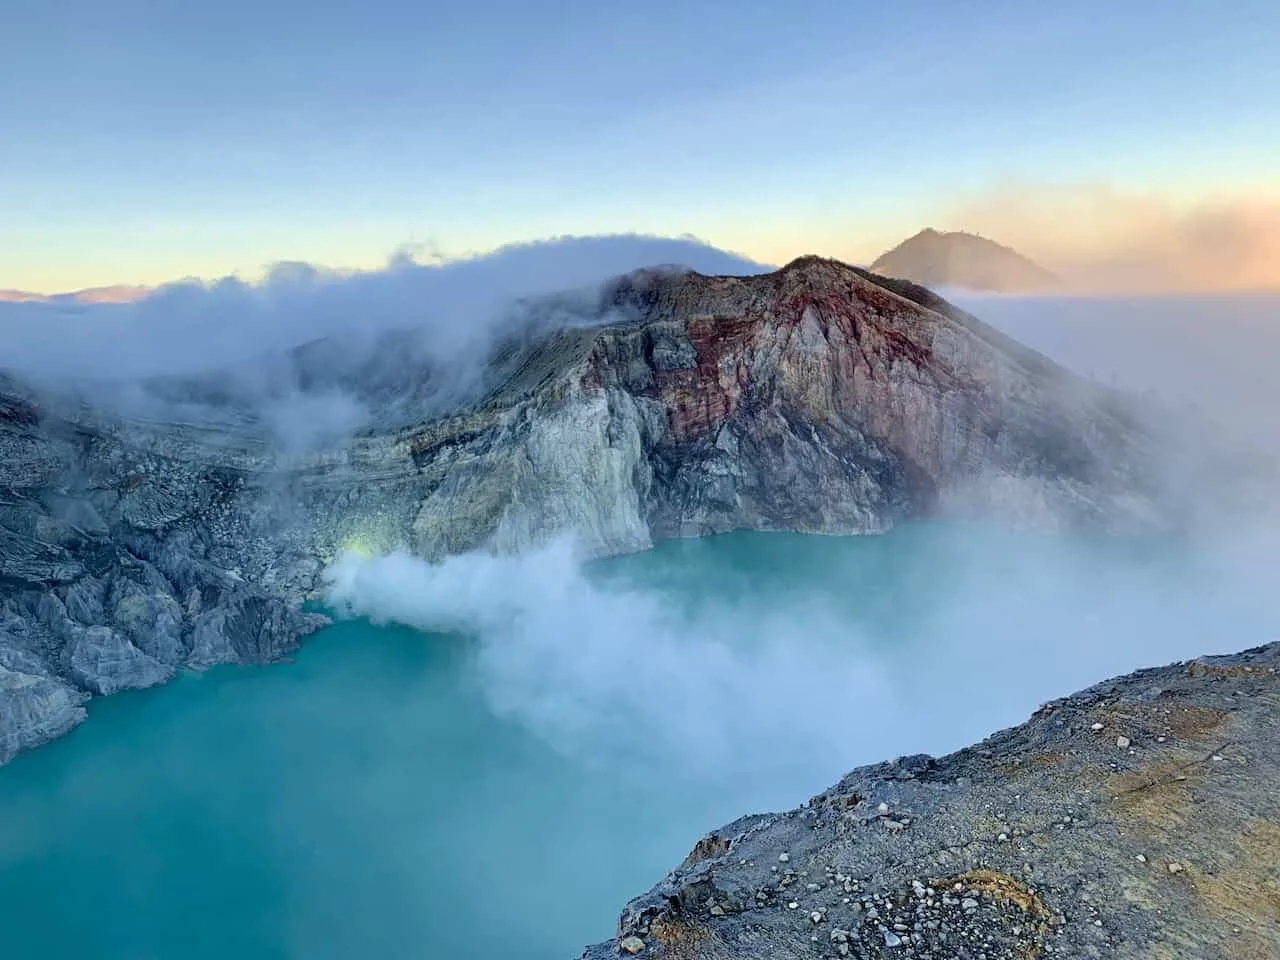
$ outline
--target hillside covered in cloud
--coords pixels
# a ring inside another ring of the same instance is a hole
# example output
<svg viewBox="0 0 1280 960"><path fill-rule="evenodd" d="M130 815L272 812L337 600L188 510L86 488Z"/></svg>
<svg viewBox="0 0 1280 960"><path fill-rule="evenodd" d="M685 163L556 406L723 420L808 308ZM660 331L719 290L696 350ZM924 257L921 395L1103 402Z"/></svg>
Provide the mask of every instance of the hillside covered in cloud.
<svg viewBox="0 0 1280 960"><path fill-rule="evenodd" d="M230 277L210 282L178 282L161 287L142 299L125 304L47 303L0 303L0 333L5 343L2 367L40 378L127 378L199 372L324 337L347 335L362 337L413 328L428 339L435 353L462 350L491 338L508 319L517 300L593 289L608 278L643 267L671 264L710 274L752 274L770 268L693 240L631 235L602 237L570 237L508 246L486 255L442 263L420 264L402 255L376 271L339 272L300 263L279 263L257 284Z"/></svg>

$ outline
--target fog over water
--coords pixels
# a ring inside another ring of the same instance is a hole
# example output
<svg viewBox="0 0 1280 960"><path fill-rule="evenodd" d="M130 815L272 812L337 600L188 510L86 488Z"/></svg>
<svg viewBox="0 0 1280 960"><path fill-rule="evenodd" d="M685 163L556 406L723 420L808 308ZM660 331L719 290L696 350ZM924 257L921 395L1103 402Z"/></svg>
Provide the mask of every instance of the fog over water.
<svg viewBox="0 0 1280 960"><path fill-rule="evenodd" d="M1250 571L1248 556L1194 557L1172 544L1117 544L1011 534L991 527L920 524L865 539L748 533L659 545L654 551L581 566L563 544L514 561L464 556L434 568L405 557L347 558L332 572L332 602L413 627L345 620L309 640L294 663L260 668L220 668L159 688L95 701L83 728L0 769L0 913L13 954L55 960L97 956L342 960L350 956L496 958L518 952L535 960L570 960L585 943L608 937L621 906L679 862L702 833L744 813L789 807L816 793L854 765L917 750L946 751L1020 719L1039 702L1131 666L1260 642L1275 629L1274 568Z"/></svg>

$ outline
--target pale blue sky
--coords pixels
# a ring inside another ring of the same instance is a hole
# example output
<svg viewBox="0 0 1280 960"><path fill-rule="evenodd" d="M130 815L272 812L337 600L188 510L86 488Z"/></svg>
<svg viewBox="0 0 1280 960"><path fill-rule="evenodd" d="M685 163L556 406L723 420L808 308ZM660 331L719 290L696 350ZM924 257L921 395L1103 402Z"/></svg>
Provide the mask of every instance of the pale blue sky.
<svg viewBox="0 0 1280 960"><path fill-rule="evenodd" d="M1093 181L1184 198L1274 184L1280 167L1280 7L1274 0L1214 2L900 2L697 3L668 0L622 6L593 2L314 0L222 0L212 3L129 0L3 0L0 23L0 286L42 290L244 271L284 258L337 266L372 266L405 240L433 241L450 255L548 235L627 231L691 234L775 263L806 251L864 258L929 222L943 227L949 211L1013 180L1033 186Z"/></svg>

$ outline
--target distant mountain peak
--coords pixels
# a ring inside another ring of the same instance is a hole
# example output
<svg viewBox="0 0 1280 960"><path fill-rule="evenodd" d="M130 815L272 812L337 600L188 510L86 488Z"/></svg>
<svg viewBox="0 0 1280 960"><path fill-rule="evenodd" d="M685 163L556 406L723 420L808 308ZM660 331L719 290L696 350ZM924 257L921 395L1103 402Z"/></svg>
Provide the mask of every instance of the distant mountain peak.
<svg viewBox="0 0 1280 960"><path fill-rule="evenodd" d="M1012 248L976 234L960 231L940 231L931 227L926 227L876 259L869 269L876 273L907 280L929 287L948 287L1001 292L1028 292L1054 289L1063 286L1060 278Z"/></svg>
<svg viewBox="0 0 1280 960"><path fill-rule="evenodd" d="M53 294L44 294L12 289L0 289L0 302L45 303L70 303L81 304L126 303L141 299L153 291L149 287L130 285L115 285L100 287L88 288L69 293Z"/></svg>

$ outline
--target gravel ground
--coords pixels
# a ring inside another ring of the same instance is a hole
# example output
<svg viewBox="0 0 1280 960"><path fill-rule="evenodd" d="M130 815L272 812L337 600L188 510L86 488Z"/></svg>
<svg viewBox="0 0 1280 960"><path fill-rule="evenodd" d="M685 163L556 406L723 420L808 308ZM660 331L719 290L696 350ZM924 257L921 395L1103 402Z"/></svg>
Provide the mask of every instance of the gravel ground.
<svg viewBox="0 0 1280 960"><path fill-rule="evenodd" d="M942 759L916 756L860 769L795 811L741 819L702 839L682 865L623 911L615 940L586 949L582 960L632 955L655 960L890 958L897 960L1025 960L1038 957L1275 960L1280 952L1280 642L1245 652L1141 671L1046 705L1025 723Z"/></svg>

